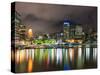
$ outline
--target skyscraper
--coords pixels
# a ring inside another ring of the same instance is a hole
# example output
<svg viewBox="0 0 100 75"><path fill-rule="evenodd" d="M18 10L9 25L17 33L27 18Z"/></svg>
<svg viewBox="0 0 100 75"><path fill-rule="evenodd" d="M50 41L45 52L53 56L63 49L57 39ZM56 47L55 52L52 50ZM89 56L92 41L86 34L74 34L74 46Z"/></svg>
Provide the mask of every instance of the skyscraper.
<svg viewBox="0 0 100 75"><path fill-rule="evenodd" d="M65 18L63 25L64 38L65 39L69 39L69 37L70 25L69 21L66 19Z"/></svg>

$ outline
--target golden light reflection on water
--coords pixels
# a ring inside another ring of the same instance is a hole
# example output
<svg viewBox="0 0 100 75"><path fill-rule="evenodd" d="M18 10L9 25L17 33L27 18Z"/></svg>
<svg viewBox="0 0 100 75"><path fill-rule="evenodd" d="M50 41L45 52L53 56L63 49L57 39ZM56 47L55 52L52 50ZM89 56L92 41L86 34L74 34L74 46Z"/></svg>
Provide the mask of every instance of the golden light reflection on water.
<svg viewBox="0 0 100 75"><path fill-rule="evenodd" d="M25 51L23 50L21 50L20 53L19 57L20 55L20 63L22 63L25 59Z"/></svg>
<svg viewBox="0 0 100 75"><path fill-rule="evenodd" d="M11 58L13 62L15 58L14 57L14 51L11 51Z"/></svg>
<svg viewBox="0 0 100 75"><path fill-rule="evenodd" d="M31 58L29 58L28 65L28 72L32 72L33 67L33 63Z"/></svg>
<svg viewBox="0 0 100 75"><path fill-rule="evenodd" d="M20 51L16 51L15 54L15 61L18 65L20 61Z"/></svg>

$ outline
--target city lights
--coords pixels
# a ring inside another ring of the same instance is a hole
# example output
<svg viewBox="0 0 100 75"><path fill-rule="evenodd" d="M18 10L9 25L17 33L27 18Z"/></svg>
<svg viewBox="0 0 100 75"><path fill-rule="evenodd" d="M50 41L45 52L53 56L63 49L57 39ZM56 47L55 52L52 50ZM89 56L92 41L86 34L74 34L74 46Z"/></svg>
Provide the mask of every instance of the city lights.
<svg viewBox="0 0 100 75"><path fill-rule="evenodd" d="M31 38L33 36L32 29L29 29L28 32L28 36Z"/></svg>

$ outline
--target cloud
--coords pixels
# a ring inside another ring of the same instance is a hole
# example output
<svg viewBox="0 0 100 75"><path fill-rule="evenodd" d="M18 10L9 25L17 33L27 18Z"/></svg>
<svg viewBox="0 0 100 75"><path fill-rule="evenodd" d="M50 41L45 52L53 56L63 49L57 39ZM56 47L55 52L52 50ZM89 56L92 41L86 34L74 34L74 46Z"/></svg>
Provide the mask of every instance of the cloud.
<svg viewBox="0 0 100 75"><path fill-rule="evenodd" d="M97 12L97 8L95 7L81 6L65 5L58 5L50 4L34 3L29 3L21 2L17 2L16 5L16 11L21 14L21 18L23 23L27 25L31 25L31 26L35 32L36 31L49 32L60 30L61 32L61 28L59 28L63 26L59 25L59 22L63 21L66 18L74 21L79 24L82 24L84 26L86 24L90 25L90 27L95 27L96 29L96 21L97 15L96 17Z"/></svg>

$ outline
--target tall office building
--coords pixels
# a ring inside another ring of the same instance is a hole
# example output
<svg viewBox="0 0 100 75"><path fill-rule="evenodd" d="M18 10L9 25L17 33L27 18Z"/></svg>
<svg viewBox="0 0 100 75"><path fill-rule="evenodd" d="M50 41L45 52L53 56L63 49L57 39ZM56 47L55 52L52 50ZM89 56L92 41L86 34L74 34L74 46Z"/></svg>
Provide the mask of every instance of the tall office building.
<svg viewBox="0 0 100 75"><path fill-rule="evenodd" d="M70 28L70 24L68 20L66 19L65 18L63 25L64 38L65 39L69 39L69 36L70 32L69 34Z"/></svg>
<svg viewBox="0 0 100 75"><path fill-rule="evenodd" d="M12 43L12 44L17 43L18 43L20 38L19 37L19 29L18 31L19 27L19 26L21 22L20 15L16 10L14 14L13 12L11 18L12 20L11 25L12 23L11 30L11 34L12 32L11 36L12 38L11 37ZM13 11L13 10L12 9L12 11Z"/></svg>
<svg viewBox="0 0 100 75"><path fill-rule="evenodd" d="M82 38L83 33L83 29L81 25L76 25L75 28L75 38L80 39Z"/></svg>
<svg viewBox="0 0 100 75"><path fill-rule="evenodd" d="M15 15L15 39L14 37L16 45L18 43L22 40L25 40L26 34L26 26L22 24L21 23L21 16L20 15L16 10Z"/></svg>
<svg viewBox="0 0 100 75"><path fill-rule="evenodd" d="M69 33L70 39L74 39L75 37L75 29L76 25L74 24L73 23L70 27Z"/></svg>

